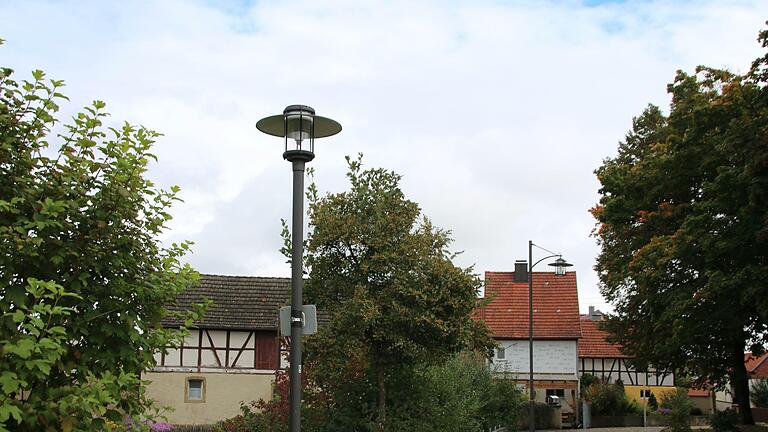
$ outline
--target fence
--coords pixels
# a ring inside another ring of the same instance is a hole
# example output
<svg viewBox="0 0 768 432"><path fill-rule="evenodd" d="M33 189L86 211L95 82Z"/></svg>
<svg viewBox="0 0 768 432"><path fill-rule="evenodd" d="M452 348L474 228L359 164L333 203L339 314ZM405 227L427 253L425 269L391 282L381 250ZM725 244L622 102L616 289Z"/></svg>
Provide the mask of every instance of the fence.
<svg viewBox="0 0 768 432"><path fill-rule="evenodd" d="M643 416L633 415L627 416L592 416L590 427L594 428L611 427L643 427ZM671 419L667 416L646 416L647 426L669 426ZM692 416L690 419L690 426L704 426L708 425L708 417L704 416Z"/></svg>

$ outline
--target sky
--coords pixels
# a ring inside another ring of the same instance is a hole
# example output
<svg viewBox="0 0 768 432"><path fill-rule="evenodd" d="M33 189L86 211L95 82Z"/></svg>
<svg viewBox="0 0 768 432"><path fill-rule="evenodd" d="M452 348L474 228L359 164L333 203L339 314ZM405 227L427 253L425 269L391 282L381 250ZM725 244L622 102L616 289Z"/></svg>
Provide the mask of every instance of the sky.
<svg viewBox="0 0 768 432"><path fill-rule="evenodd" d="M512 270L516 259L527 259L528 240L564 255L577 273L580 309L613 310L600 295L594 264L599 248L591 234L595 222L587 211L599 200L599 184L593 172L605 158L614 156L633 119L650 103L669 111L666 87L679 69L690 72L699 64L744 72L763 51L755 40L768 17L767 1L455 1L213 1L79 1L0 0L0 39L0 65L13 68L20 79L36 68L67 83L64 93L72 100L60 112L63 121L93 100L106 100L111 122L140 124L164 134L153 151L160 158L147 175L160 186L180 185L183 203L176 205L164 242L190 240L195 243L187 261L202 273L289 277L290 270L281 254L280 219L291 215L291 166L282 159L283 141L257 132L255 122L292 104L306 104L343 125L340 135L315 141L315 181L321 193L336 193L347 189L345 155L364 154L364 167L390 169L402 175L402 189L436 225L452 231L458 266L473 266L476 272ZM547 253L535 250L534 260ZM535 270L549 271L543 262Z"/></svg>

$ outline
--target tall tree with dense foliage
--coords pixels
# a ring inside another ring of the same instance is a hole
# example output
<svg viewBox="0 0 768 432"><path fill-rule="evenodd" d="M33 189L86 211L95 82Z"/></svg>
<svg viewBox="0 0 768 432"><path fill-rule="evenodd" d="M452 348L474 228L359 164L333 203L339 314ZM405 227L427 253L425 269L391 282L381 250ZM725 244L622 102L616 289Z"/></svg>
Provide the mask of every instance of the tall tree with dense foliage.
<svg viewBox="0 0 768 432"><path fill-rule="evenodd" d="M596 268L602 283L601 290L616 311L605 324L615 342L623 344L625 353L637 358L638 362L678 371L717 384L731 383L744 424L753 424L744 358L745 348L760 354L768 336L768 105L768 55L757 59L745 75L700 66L692 76L680 70L668 90L673 98L668 116L652 105L633 121L633 127L619 147L617 157L606 159L596 173L602 185L600 203L591 211L598 222L595 234L601 247ZM768 46L768 31L758 37L764 48Z"/></svg>
<svg viewBox="0 0 768 432"><path fill-rule="evenodd" d="M177 260L189 247L185 244L162 247L157 239L170 217L167 211L178 189L158 190L145 176L149 161L155 157L149 152L159 133L126 123L117 129L104 127L104 103L97 101L79 113L55 137L51 132L57 122L58 103L68 99L59 92L64 82L46 79L42 71L33 71L33 81L14 81L11 69L3 68L0 72L0 388L0 430L37 431L103 430L108 421L121 426L127 416L141 417L152 405L145 395L140 373L154 364L153 355L164 346L173 344L180 332L161 329L158 323L166 312L163 306L173 300L178 291L194 281L195 273Z"/></svg>
<svg viewBox="0 0 768 432"><path fill-rule="evenodd" d="M399 396L410 389L408 381L416 366L427 366L443 362L453 354L466 349L488 350L493 344L484 325L471 319L470 315L477 305L477 293L482 281L468 268L460 268L453 264L454 255L449 250L449 232L436 228L422 215L418 204L407 199L400 188L400 175L381 169L362 170L361 159L348 159L350 190L318 197L314 187L309 190L310 232L308 236L306 262L309 273L307 284L307 301L316 303L320 312L329 314L329 322L307 341L308 362L312 363L317 383L330 394L340 409L336 418L345 427L357 430L375 422L379 430L384 430L388 422L387 405L404 399Z"/></svg>

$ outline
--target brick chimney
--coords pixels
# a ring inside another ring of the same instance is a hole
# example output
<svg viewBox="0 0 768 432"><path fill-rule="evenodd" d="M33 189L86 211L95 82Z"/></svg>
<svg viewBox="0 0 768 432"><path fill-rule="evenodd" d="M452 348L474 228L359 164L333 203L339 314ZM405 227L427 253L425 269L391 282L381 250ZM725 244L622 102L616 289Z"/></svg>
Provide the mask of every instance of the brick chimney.
<svg viewBox="0 0 768 432"><path fill-rule="evenodd" d="M528 264L526 260L516 260L514 270L514 279L513 277L514 282L528 282L528 272L527 270Z"/></svg>

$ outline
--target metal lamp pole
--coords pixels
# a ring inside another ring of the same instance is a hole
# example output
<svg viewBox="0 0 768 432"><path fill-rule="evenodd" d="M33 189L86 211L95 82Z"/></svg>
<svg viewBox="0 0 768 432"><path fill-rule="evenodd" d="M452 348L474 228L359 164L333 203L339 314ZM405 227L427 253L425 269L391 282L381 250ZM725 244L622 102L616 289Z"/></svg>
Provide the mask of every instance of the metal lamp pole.
<svg viewBox="0 0 768 432"><path fill-rule="evenodd" d="M545 260L550 258L559 257L554 263L548 265L555 267L555 274L562 277L565 273L565 268L573 265L568 263L563 259L561 254L556 254L535 244L529 240L528 275L529 301L529 392L530 396L529 411L529 431L535 432L535 401L534 378L534 363L533 338L533 269L536 265ZM533 245L551 254L533 263Z"/></svg>
<svg viewBox="0 0 768 432"><path fill-rule="evenodd" d="M289 105L282 114L263 118L255 125L259 130L267 134L285 138L284 159L292 163L293 177L292 204L292 243L291 266L290 371L290 391L289 432L300 432L301 418L300 412L302 395L301 380L301 373L303 318L303 242L304 210L303 205L305 164L314 159L314 139L333 135L341 131L341 125L332 119L316 116L313 108L303 105ZM295 146L288 148L289 138L295 141ZM305 149L305 141L309 141L309 149Z"/></svg>

